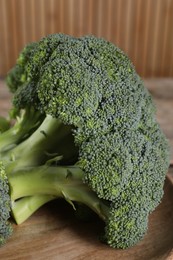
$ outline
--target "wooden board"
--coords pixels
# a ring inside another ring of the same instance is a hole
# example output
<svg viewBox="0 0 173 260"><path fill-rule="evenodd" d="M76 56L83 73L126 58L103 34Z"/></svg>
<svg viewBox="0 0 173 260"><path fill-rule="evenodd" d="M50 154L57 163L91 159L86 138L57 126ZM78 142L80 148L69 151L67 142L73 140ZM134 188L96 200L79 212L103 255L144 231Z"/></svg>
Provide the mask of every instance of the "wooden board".
<svg viewBox="0 0 173 260"><path fill-rule="evenodd" d="M148 231L145 237L138 245L126 250L120 250L112 249L100 242L98 238L104 228L103 223L99 220L93 222L87 223L80 222L74 217L73 210L68 204L63 201L58 200L46 205L39 210L28 220L19 226L13 224L14 228L14 234L3 247L0 248L0 259L5 260L28 260L33 259L44 260L104 260L105 258L109 260L158 260L173 259L173 173L173 169L170 168L167 179L165 183L165 194L161 204L157 208L151 215L149 221L149 226ZM172 88L172 81L165 82L165 80L146 80L145 83L150 89L154 96L155 101L158 107L158 119L164 131L168 137L171 143L173 139L173 129L172 110L173 106L172 99L173 95ZM7 110L10 106L9 98L10 96L2 81L0 82L0 114L7 115Z"/></svg>

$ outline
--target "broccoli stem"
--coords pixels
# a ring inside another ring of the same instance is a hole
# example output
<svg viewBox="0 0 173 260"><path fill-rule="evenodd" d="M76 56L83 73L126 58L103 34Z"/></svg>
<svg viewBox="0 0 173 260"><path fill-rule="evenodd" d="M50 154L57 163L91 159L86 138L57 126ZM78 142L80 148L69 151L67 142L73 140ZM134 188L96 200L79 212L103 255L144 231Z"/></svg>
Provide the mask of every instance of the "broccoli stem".
<svg viewBox="0 0 173 260"><path fill-rule="evenodd" d="M21 115L16 117L16 121L14 125L3 133L3 134L0 135L0 151L2 154L5 153L11 149L12 149L34 132L36 128L40 125L43 120L43 118L44 116L40 114L41 113L37 111L32 108L23 110L21 113Z"/></svg>
<svg viewBox="0 0 173 260"><path fill-rule="evenodd" d="M62 141L69 135L71 135L71 131L72 127L65 125L59 120L48 115L47 115L42 123L29 138L21 143L13 149L8 152L4 154L3 158L11 171L12 172L16 171L16 170L21 168L33 166L40 165L52 157L55 157L55 155L61 155L61 148L63 145ZM74 146L74 142L70 142L64 151L66 150L69 155L69 150L73 155L77 150L73 150ZM61 147L58 147L60 143ZM72 146L71 150L69 146ZM68 151L67 149L68 146Z"/></svg>
<svg viewBox="0 0 173 260"><path fill-rule="evenodd" d="M1 134L6 131L10 128L10 124L9 120L1 116L0 117L0 134Z"/></svg>
<svg viewBox="0 0 173 260"><path fill-rule="evenodd" d="M13 202L12 205L12 214L17 224L21 224L22 223L30 217L35 211L48 202L55 199L56 197L52 195L35 195L33 196L25 197Z"/></svg>
<svg viewBox="0 0 173 260"><path fill-rule="evenodd" d="M55 166L47 166L42 166L29 168L26 170L21 170L14 173L16 174L9 174L8 178L11 194L11 200L14 201L24 197L42 195L47 195L52 196L58 198L63 198L75 208L73 202L79 202L84 204L94 211L101 219L106 220L109 214L109 208L88 186L84 184L82 180L84 172L79 167L75 166ZM40 205L40 201L35 200L35 205L30 208L28 207L26 214L30 215L29 210L32 215L33 210L36 210ZM15 214L15 206L14 209L14 215L17 223L21 221L20 218L18 221L18 214ZM19 205L16 211L19 211L20 205ZM23 207L21 202L21 211ZM24 216L25 219L27 216ZM12 210L13 213L13 207Z"/></svg>

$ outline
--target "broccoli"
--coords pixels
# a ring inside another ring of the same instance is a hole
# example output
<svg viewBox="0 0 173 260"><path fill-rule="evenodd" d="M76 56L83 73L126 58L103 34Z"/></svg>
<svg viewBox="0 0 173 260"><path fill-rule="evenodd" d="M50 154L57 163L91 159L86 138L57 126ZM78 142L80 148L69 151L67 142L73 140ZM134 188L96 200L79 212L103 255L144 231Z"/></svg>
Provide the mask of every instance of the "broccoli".
<svg viewBox="0 0 173 260"><path fill-rule="evenodd" d="M10 123L8 119L1 116L0 117L0 134L5 131L9 129L10 127Z"/></svg>
<svg viewBox="0 0 173 260"><path fill-rule="evenodd" d="M0 240L2 245L13 231L8 221L10 213L18 224L22 223L40 207L49 201L62 197L76 209L78 205L85 205L98 215L105 223L103 241L114 248L127 248L136 244L143 238L147 230L149 214L155 209L162 199L165 174L169 165L169 150L168 143L156 120L155 109L151 96L145 87L128 57L118 48L108 41L92 36L85 36L77 38L62 34L53 34L25 47L21 53L14 68L9 73L6 81L13 94L13 111L17 120L14 126L0 135L0 191L1 195L0 218L1 227L0 232Z"/></svg>
<svg viewBox="0 0 173 260"><path fill-rule="evenodd" d="M15 93L19 87L24 84L26 80L25 75L25 67L27 66L27 62L29 61L30 56L32 53L37 44L38 43L34 43L36 42L28 44L24 49L23 49L18 58L17 61L16 65L11 69L9 74L8 74L6 78L6 82L9 88L12 93Z"/></svg>

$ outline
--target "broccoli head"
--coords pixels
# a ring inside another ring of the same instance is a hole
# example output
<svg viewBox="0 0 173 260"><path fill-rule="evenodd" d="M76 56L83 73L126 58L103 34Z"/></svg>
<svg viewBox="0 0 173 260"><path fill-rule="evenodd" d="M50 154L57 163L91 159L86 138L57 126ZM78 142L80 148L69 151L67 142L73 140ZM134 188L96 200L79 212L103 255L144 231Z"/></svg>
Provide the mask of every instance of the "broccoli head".
<svg viewBox="0 0 173 260"><path fill-rule="evenodd" d="M9 73L7 82L10 88L14 93L12 106L20 111L33 111L39 119L36 125L37 117L29 118L27 122L31 121L32 130L25 131L15 142L15 146L3 146L1 157L11 192L11 198L13 202L11 210L16 222L21 223L39 207L48 201L62 196L75 208L75 203L82 203L89 207L105 221L105 228L104 241L114 248L126 248L132 246L142 239L147 230L149 214L155 209L162 199L165 174L169 165L169 152L168 143L155 117L155 108L152 98L128 57L118 48L108 41L92 36L86 36L77 38L62 34L49 35L33 45L28 45L20 55L15 68ZM30 203L30 212L20 213L24 211L26 203ZM3 138L8 130L0 135L0 148Z"/></svg>

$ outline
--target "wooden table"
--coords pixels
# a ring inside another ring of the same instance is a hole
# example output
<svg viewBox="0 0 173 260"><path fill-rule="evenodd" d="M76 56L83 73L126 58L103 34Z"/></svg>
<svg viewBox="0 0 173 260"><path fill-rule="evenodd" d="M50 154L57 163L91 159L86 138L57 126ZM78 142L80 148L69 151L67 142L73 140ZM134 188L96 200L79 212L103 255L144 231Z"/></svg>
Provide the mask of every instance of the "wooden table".
<svg viewBox="0 0 173 260"><path fill-rule="evenodd" d="M165 194L162 202L155 211L151 214L149 222L149 229L144 239L137 245L132 248L125 250L118 250L110 248L99 241L98 237L103 227L103 223L100 220L88 223L79 222L74 216L73 211L69 205L63 201L57 200L46 205L40 209L28 220L19 226L13 224L14 228L14 234L3 247L0 248L0 259L5 260L28 260L30 259L37 260L101 260L105 259L112 260L132 260L173 259L173 252L171 252L173 245L173 188L172 183L173 169L170 167L165 184ZM157 107L157 117L161 127L169 140L171 148L171 165L173 162L173 79L152 79L145 80L145 84L149 89L153 96ZM10 106L10 95L2 79L0 82L0 115L7 115L7 111Z"/></svg>

